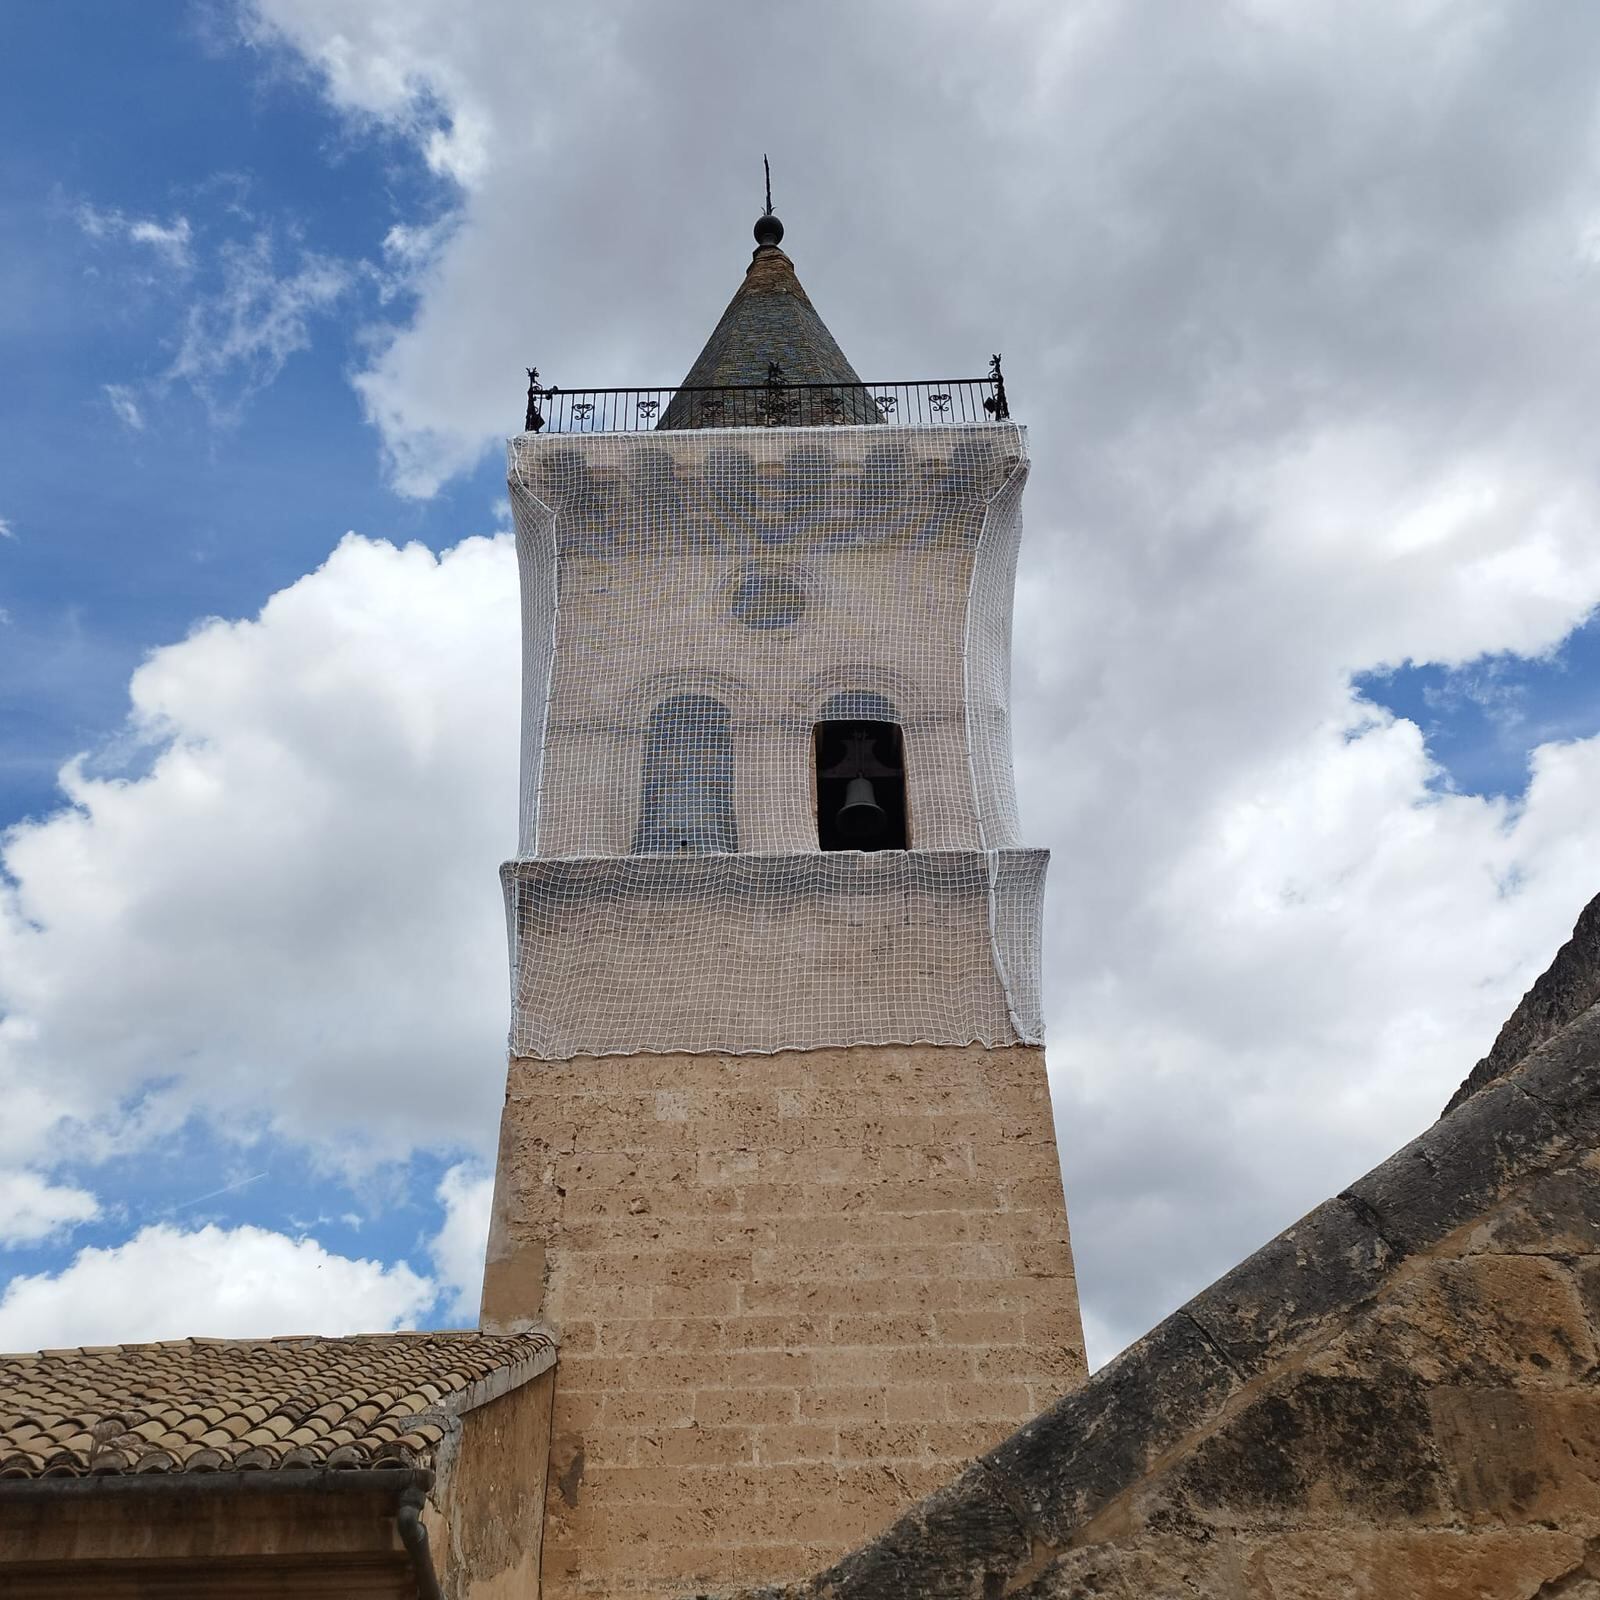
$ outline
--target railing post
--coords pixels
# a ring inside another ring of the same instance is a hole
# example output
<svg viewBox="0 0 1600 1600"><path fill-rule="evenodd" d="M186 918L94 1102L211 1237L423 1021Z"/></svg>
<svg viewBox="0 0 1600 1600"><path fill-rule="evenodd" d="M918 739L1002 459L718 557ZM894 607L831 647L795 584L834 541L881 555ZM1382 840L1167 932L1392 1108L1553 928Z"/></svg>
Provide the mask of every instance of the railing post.
<svg viewBox="0 0 1600 1600"><path fill-rule="evenodd" d="M1008 420L1010 415L1001 366L1001 355L997 353L991 356L990 375L994 393L985 402L985 409L990 411L994 421Z"/></svg>

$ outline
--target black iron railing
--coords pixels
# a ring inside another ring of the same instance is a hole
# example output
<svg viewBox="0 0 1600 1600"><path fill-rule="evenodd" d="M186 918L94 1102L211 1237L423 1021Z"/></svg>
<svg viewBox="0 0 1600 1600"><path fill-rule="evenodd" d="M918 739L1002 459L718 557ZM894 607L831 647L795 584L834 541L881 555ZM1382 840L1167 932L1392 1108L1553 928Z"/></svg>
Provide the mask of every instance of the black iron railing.
<svg viewBox="0 0 1600 1600"><path fill-rule="evenodd" d="M570 389L540 384L537 369L531 369L524 431L570 433L748 427L897 424L934 425L1008 420L1010 414L998 357L994 357L988 377L861 384L789 383L776 366L765 384L714 387Z"/></svg>

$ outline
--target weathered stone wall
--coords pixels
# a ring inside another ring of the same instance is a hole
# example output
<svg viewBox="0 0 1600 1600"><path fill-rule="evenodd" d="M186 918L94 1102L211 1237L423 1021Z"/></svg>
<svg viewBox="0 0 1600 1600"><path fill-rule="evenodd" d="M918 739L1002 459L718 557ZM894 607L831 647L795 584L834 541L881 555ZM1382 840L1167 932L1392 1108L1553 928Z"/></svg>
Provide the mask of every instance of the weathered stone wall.
<svg viewBox="0 0 1600 1600"><path fill-rule="evenodd" d="M207 1473L208 1485L198 1486L189 1474L137 1474L8 1482L0 1497L0 1594L7 1600L189 1600L220 1595L255 1600L292 1596L309 1600L397 1600L416 1591L415 1571L396 1531L394 1516L399 1491L374 1472L349 1473L338 1493L320 1487L325 1473L309 1468L288 1479L275 1471Z"/></svg>
<svg viewBox="0 0 1600 1600"><path fill-rule="evenodd" d="M543 1568L544 1596L648 1594L806 1571L869 1535L1082 1377L1082 1341L1042 1051L1030 1048L859 1047L758 1057L666 1055L511 1063L484 1300L484 1326L507 1327L538 1317L561 1331Z"/></svg>
<svg viewBox="0 0 1600 1600"><path fill-rule="evenodd" d="M1309 1215L864 1548L809 1582L760 1590L765 1600L1028 1596L1035 1600L1319 1600L1337 1596L1372 1600L1597 1600L1600 1578L1600 1004L1360 1182Z"/></svg>
<svg viewBox="0 0 1600 1600"><path fill-rule="evenodd" d="M428 1522L435 1563L442 1576L446 1600L537 1600L555 1376L554 1368L465 1414L447 1469L440 1472L442 1514Z"/></svg>

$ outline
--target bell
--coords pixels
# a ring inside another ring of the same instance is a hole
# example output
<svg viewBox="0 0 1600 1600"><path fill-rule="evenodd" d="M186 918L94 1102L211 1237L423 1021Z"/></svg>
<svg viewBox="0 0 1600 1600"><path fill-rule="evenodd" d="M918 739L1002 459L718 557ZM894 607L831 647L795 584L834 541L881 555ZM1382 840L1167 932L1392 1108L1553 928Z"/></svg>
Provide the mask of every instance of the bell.
<svg viewBox="0 0 1600 1600"><path fill-rule="evenodd" d="M846 787L844 802L837 814L836 825L840 836L850 848L875 849L888 833L888 817L876 800L871 780L858 776L850 779Z"/></svg>

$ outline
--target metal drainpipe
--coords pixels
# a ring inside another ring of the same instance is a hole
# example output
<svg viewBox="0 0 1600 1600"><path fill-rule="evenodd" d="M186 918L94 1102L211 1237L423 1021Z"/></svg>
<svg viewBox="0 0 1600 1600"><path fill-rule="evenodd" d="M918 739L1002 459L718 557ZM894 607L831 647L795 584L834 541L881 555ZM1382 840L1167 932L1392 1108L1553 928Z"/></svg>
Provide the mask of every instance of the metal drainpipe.
<svg viewBox="0 0 1600 1600"><path fill-rule="evenodd" d="M411 1559L420 1600L445 1600L432 1561L428 1532L420 1517L426 1502L426 1493L422 1487L414 1484L405 1489L399 1499L395 1516L397 1531Z"/></svg>

